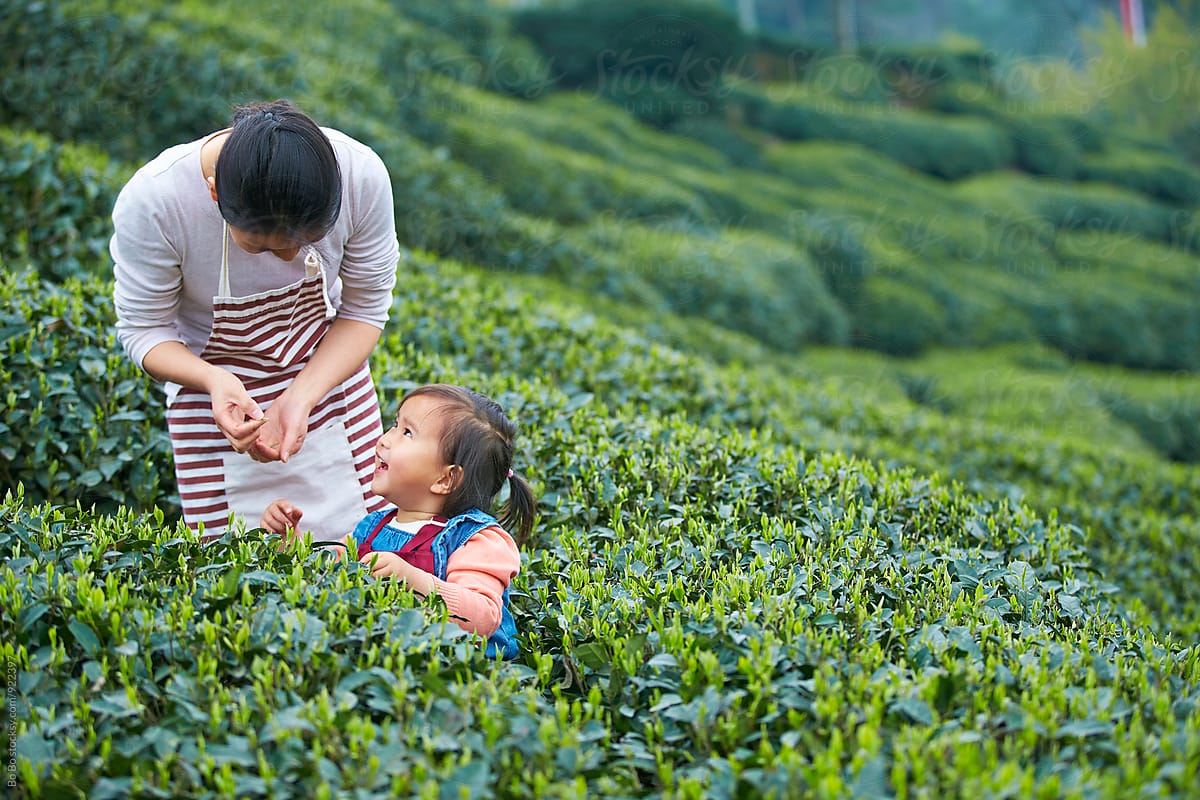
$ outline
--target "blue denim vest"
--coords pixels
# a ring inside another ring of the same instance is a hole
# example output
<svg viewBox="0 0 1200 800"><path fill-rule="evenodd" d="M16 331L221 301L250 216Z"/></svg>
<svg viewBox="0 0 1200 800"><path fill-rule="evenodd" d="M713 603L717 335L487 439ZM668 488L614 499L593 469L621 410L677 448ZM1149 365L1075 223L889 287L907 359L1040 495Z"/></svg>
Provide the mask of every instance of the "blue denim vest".
<svg viewBox="0 0 1200 800"><path fill-rule="evenodd" d="M446 580L448 557L483 528L500 525L494 517L478 509L473 509L449 520L431 544L435 568L434 575L441 580ZM498 655L507 660L515 659L519 652L516 640L517 632L514 620L509 609L509 588L505 587L502 597L501 624L488 640L485 654L491 659ZM386 526L376 537L372 544L372 552L399 551L414 535ZM384 516L391 512L391 508L369 514L360 521L352 533L356 542L364 542Z"/></svg>

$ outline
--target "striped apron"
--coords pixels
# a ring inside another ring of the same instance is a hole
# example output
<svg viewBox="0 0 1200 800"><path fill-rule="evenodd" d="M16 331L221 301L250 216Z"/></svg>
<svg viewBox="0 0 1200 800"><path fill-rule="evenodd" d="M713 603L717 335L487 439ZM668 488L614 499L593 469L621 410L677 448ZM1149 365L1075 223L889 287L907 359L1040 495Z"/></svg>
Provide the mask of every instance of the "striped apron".
<svg viewBox="0 0 1200 800"><path fill-rule="evenodd" d="M386 506L386 501L371 492L375 444L382 434L381 415L368 364L363 362L350 377L327 393L311 410L303 447L286 462L257 463L249 455L236 453L214 422L210 395L200 390L181 386L166 411L184 520L193 531L202 529L204 538L215 538L238 518L246 528L255 528L270 501L285 497L304 512L301 529L312 531L315 539L337 539L352 531L362 516ZM235 374L264 412L305 366L332 323L335 311L330 300L326 275L319 254L310 249L305 258L305 277L290 286L238 298L230 296L228 276L228 231L226 225L218 296L214 297L213 329L200 357Z"/></svg>

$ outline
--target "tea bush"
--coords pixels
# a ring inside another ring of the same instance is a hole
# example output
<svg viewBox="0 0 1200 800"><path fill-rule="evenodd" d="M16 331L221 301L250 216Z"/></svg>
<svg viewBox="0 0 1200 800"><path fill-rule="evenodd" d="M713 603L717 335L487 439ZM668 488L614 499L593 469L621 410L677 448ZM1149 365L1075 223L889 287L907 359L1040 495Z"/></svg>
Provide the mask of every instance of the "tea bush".
<svg viewBox="0 0 1200 800"><path fill-rule="evenodd" d="M651 173L631 171L596 157L546 142L537 142L515 127L480 131L475 122L467 118L451 119L446 127L447 145L459 160L479 170L489 181L502 187L510 204L524 213L551 218L563 223L581 222L604 210L620 210L632 220L684 218L702 221L707 217L707 209L693 194Z"/></svg>
<svg viewBox="0 0 1200 800"><path fill-rule="evenodd" d="M0 200L5 210L5 224L0 231L0 259L10 270L32 265L47 279L60 281L70 276L80 276L106 253L111 229L108 219L113 198L130 174L128 170L111 162L105 153L90 147L56 143L41 134L0 128Z"/></svg>
<svg viewBox="0 0 1200 800"><path fill-rule="evenodd" d="M1014 145L1016 164L1031 174L1072 181L1081 175L1081 162L1084 156L1073 131L1060 123L1060 118L1047 115L1018 114L1006 117Z"/></svg>
<svg viewBox="0 0 1200 800"><path fill-rule="evenodd" d="M768 102L785 103L790 99L806 98L831 107L846 106L850 104L878 107L911 99L903 96L904 90L893 82L885 65L862 50L851 52L828 51L809 57L809 52L800 44L800 56L794 60L790 70L777 80L761 77L754 83L743 83L738 98L754 119L769 106ZM757 102L749 97L756 85L764 90Z"/></svg>
<svg viewBox="0 0 1200 800"><path fill-rule="evenodd" d="M1127 188L1168 203L1187 206L1200 205L1200 171L1181 159L1162 153L1149 152L1142 150L1124 149L1086 157L1081 164L1080 174L1084 179L1109 183Z"/></svg>
<svg viewBox="0 0 1200 800"><path fill-rule="evenodd" d="M833 52L807 43L782 39L770 39L754 55L766 50L770 54L767 66L759 69L764 60L756 59L748 75L759 84L777 91L768 93L776 100L800 94L825 101L850 101L857 104L929 108L952 87L963 87L970 96L991 96L994 63L991 55L982 51L952 48L943 44L937 47L864 45L851 52ZM750 101L749 106L761 110L761 106ZM738 99L745 103L749 98L742 94Z"/></svg>
<svg viewBox="0 0 1200 800"><path fill-rule="evenodd" d="M937 47L914 45L869 45L860 49L861 56L877 64L888 74L893 82L900 85L916 85L923 88L949 82L957 84L972 84L987 86L994 80L997 57L977 45L957 46L949 44Z"/></svg>
<svg viewBox="0 0 1200 800"><path fill-rule="evenodd" d="M385 158L391 175L397 222L397 233L402 245L487 264L503 263L496 239L514 212L501 191L487 183L479 174L452 160L445 148L431 149L414 139L400 133L375 139L381 158Z"/></svg>
<svg viewBox="0 0 1200 800"><path fill-rule="evenodd" d="M513 18L515 29L534 43L553 66L558 86L570 89L582 88L608 99L645 122L664 128L686 117L720 115L726 94L725 74L744 61L747 43L736 20L723 7L694 1L666 3L659 0L636 0L619 4L588 0L570 7L544 7L519 10Z"/></svg>
<svg viewBox="0 0 1200 800"><path fill-rule="evenodd" d="M735 126L727 122L703 118L682 118L669 128L670 134L700 142L722 153L732 164L743 167L758 167L762 142L766 137L744 126Z"/></svg>
<svg viewBox="0 0 1200 800"><path fill-rule="evenodd" d="M115 344L110 282L94 278L66 280L61 286L40 280L34 272L14 273L0 273L0 322L0 380L6 389L0 413L0 453L0 485L11 488L23 483L31 499L62 504L82 504L110 514L119 507L148 508L156 505L173 515L178 508L160 395Z"/></svg>
<svg viewBox="0 0 1200 800"><path fill-rule="evenodd" d="M530 204L525 198L534 182L536 197L559 191L546 179L546 167L541 163L547 152L556 157L556 166L578 176L578 182L594 184L601 192L582 209L580 201L569 205L564 213L578 217L598 209L625 217L646 216L647 202L637 202L638 195L654 196L683 191L691 194L687 216L708 227L730 225L777 231L785 229L790 207L800 193L791 184L754 172L732 169L728 160L714 149L636 123L630 116L588 97L570 93L555 93L536 103L521 103L461 86L440 83L437 90L441 98L436 104L429 142L433 145L450 141L452 149L468 151L461 155L508 190L514 204ZM498 136L504 142L506 159L519 161L526 171L506 179L504 165L472 153L470 143L481 139L484 150L490 146L482 134L495 128L480 128L480 118L504 129ZM455 148L456 130L479 128ZM612 176L596 175L598 160L617 174ZM633 202L613 193L613 189L632 194ZM655 215L675 213L669 207Z"/></svg>
<svg viewBox="0 0 1200 800"><path fill-rule="evenodd" d="M807 351L801 361L821 377L850 381L851 393L899 381L912 399L938 412L930 416L895 407L882 419L844 411L838 428L852 440L809 432L808 436L889 464L945 471L976 491L1017 499L1079 525L1087 532L1090 552L1130 597L1142 599L1162 626L1188 637L1200 612L1188 586L1200 564L1190 543L1199 533L1200 508L1192 498L1200 488L1200 474L1193 468L1161 462L1169 453L1155 454L1159 442L1179 441L1157 425L1175 417L1185 444L1189 399L1200 388L1190 373L1157 377L1119 368L1071 364L1058 352L1023 345L980 352L938 352L895 365L875 356L837 351ZM1139 406L1150 425L1140 428ZM1119 402L1130 409L1124 416L1116 413Z"/></svg>
<svg viewBox="0 0 1200 800"><path fill-rule="evenodd" d="M514 33L508 16L496 14L485 0L452 0L438 3L395 3L396 11L424 27L420 41L404 42L405 50L401 57L409 66L432 73L446 74L463 83L510 96L530 98L540 96L555 79L551 66L530 42ZM413 64L412 57L414 50L421 55L434 51L438 56L423 63Z"/></svg>
<svg viewBox="0 0 1200 800"><path fill-rule="evenodd" d="M626 224L593 226L582 233L595 250L612 254L604 266L606 273L633 272L659 291L673 313L684 315L701 315L724 327L748 333L767 345L793 352L808 342L845 343L849 324L836 299L832 298L806 253L782 241L730 231L717 238L666 229L641 228Z"/></svg>
<svg viewBox="0 0 1200 800"><path fill-rule="evenodd" d="M752 123L785 139L820 139L854 142L868 147L917 170L946 179L956 179L972 174L1000 169L1012 160L1012 144L1005 132L985 120L911 112L895 109L846 106L830 108L819 101L804 101L796 99L785 103L770 103Z"/></svg>
<svg viewBox="0 0 1200 800"><path fill-rule="evenodd" d="M870 280L866 288L866 297L856 310L858 322L854 340L856 344L896 355L907 356L916 354L929 345L944 338L947 324L945 312L928 294L903 280L890 277L877 277Z"/></svg>
<svg viewBox="0 0 1200 800"><path fill-rule="evenodd" d="M1089 349L1094 360L1170 369L1196 369L1200 364L1200 311L1186 298L1197 286L1197 276L1192 267L1193 257L1176 247L1150 243L1122 234L1064 232L1057 235L1057 249L1063 264L1071 266L1057 277L1062 306L1076 319L1076 334L1064 349ZM1114 319L1102 323L1102 310L1091 320L1084 319L1090 302L1111 307ZM1117 340L1107 354L1100 353L1107 345L1095 338L1106 327ZM1119 318L1139 317L1126 325L1118 325Z"/></svg>
<svg viewBox="0 0 1200 800"><path fill-rule="evenodd" d="M937 199L948 196L944 184L859 144L843 142L814 141L776 144L765 153L764 162L772 171L805 188L856 188L869 181L890 198L900 196Z"/></svg>
<svg viewBox="0 0 1200 800"><path fill-rule="evenodd" d="M57 3L5 2L0 8L0 126L38 130L60 141L89 142L103 147L112 157L131 162L141 160L172 144L196 138L227 123L231 102L270 95L273 81L264 80L264 74L281 75L295 55L257 51L253 68L243 68L213 47L199 47L184 33L164 24L167 13L140 8L133 15L120 13L111 4L73 1Z"/></svg>
<svg viewBox="0 0 1200 800"><path fill-rule="evenodd" d="M935 87L931 94L930 107L940 111L988 119L1007 130L1013 144L1015 165L1032 174L1070 180L1079 177L1081 159L1085 153L1093 153L1103 148L1105 138L1094 123L1083 117L1038 108L1038 104L1028 98L1008 98L996 95L980 85L951 82Z"/></svg>
<svg viewBox="0 0 1200 800"><path fill-rule="evenodd" d="M1121 234L1170 243L1177 224L1177 212L1134 192L1100 184L1078 184L1046 178L1036 178L1014 175L989 175L972 177L955 188L967 200L988 205L998 211L1007 211L1017 218L1031 214L1037 215L1056 228Z"/></svg>
<svg viewBox="0 0 1200 800"><path fill-rule="evenodd" d="M969 416L982 423L1002 429L1030 433L1055 431L1057 442L1084 445L1090 441L1102 441L1123 454L1153 456L1134 430L1109 413L1094 385L1113 385L1085 372L1056 350L1024 342L980 350L938 349L911 361L877 366L881 372L897 374L911 398L919 388L921 405L937 408L948 417Z"/></svg>
<svg viewBox="0 0 1200 800"><path fill-rule="evenodd" d="M0 508L0 645L18 672L17 754L19 782L48 794L71 784L93 795L224 792L239 794L422 794L440 784L472 793L653 796L681 787L705 796L782 795L820 785L838 793L998 791L1014 782L1027 793L1183 793L1200 749L1197 651L1154 638L1147 617L1105 576L1184 601L1200 567L1189 557L1199 488L1125 453L1064 442L1047 431L1015 435L974 421L916 409L886 395L887 378L873 367L852 381L824 385L808 373L713 365L705 355L683 355L586 313L589 302L542 281L502 288L491 274L422 259L405 263L391 325L373 361L385 407L412 385L441 378L473 385L499 398L523 427L517 463L539 490L541 519L513 600L526 653L517 664L488 665L436 608L422 612L406 592L298 549L280 553L256 535L232 535L206 548L160 513L106 515L36 506L16 495ZM902 466L907 461L993 487L1006 480L1065 515L1093 515L1087 529L1033 513L989 487L993 500ZM830 451L845 447L896 465L888 470ZM106 285L70 285L74 293L106 297ZM77 301L66 316L96 313Z"/></svg>
<svg viewBox="0 0 1200 800"><path fill-rule="evenodd" d="M1179 399L1175 402L1163 403L1156 398L1148 400L1115 393L1104 396L1105 404L1112 414L1132 425L1147 442L1166 457L1176 461L1192 463L1200 462L1200 405L1194 396Z"/></svg>
<svg viewBox="0 0 1200 800"><path fill-rule="evenodd" d="M717 150L699 143L683 140L678 137L638 123L634 118L602 104L586 93L564 92L551 93L537 103L517 103L460 87L452 87L449 91L463 110L470 110L494 119L510 120L522 129L538 137L575 150L588 152L631 168L643 168L655 163L666 170L674 167L697 169L719 174L729 167L727 159Z"/></svg>

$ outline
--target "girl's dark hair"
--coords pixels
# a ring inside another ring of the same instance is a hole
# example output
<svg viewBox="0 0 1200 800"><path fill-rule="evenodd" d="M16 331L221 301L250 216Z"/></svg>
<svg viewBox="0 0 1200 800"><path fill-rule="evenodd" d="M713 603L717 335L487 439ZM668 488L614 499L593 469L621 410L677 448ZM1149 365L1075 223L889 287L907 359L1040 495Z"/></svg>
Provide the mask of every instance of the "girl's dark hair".
<svg viewBox="0 0 1200 800"><path fill-rule="evenodd" d="M217 157L215 185L219 210L229 225L250 233L269 235L282 234L300 241L310 242L323 237L332 228L340 213L342 193L341 174L332 146L316 123L287 100L247 104L234 111L232 129Z"/></svg>
<svg viewBox="0 0 1200 800"><path fill-rule="evenodd" d="M509 486L509 497L500 510L499 522L519 544L524 544L532 530L536 508L536 500L527 482L512 472L513 443L517 430L497 402L475 391L449 384L429 384L408 392L401 404L421 395L442 399L446 422L441 443L441 453L444 463L461 466L461 478L447 497L443 516L452 517L475 508L489 512L506 480Z"/></svg>

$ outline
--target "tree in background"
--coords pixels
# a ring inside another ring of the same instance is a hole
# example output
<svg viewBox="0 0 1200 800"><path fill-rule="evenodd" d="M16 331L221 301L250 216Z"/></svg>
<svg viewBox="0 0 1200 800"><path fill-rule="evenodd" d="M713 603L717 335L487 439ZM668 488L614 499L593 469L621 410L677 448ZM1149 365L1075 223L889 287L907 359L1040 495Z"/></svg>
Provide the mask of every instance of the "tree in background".
<svg viewBox="0 0 1200 800"><path fill-rule="evenodd" d="M1019 82L1037 89L1041 102L1073 111L1100 113L1150 138L1168 138L1195 163L1200 163L1200 33L1195 24L1200 5L1196 0L1183 0L1178 5L1156 4L1143 47L1130 41L1114 8L1103 15L1098 26L1082 30L1083 58L1081 67L1061 61L1021 64L1028 77Z"/></svg>
<svg viewBox="0 0 1200 800"><path fill-rule="evenodd" d="M544 7L522 10L512 17L515 30L533 42L554 66L560 88L589 90L622 106L644 122L666 128L682 121L720 115L727 92L723 77L738 70L744 62L747 43L736 16L725 6L699 0L626 0L620 4L604 0L586 0L565 8Z"/></svg>
<svg viewBox="0 0 1200 800"><path fill-rule="evenodd" d="M1146 36L1146 46L1138 47L1128 40L1118 18L1113 14L1107 14L1101 27L1085 33L1085 45L1095 56L1089 60L1087 70L1106 111L1150 135L1169 137L1195 161L1200 162L1200 66L1200 33L1188 20L1200 3L1181 2L1179 9L1161 3Z"/></svg>
<svg viewBox="0 0 1200 800"><path fill-rule="evenodd" d="M857 13L857 0L832 0L835 24L835 31L838 49L845 52L856 50L858 46Z"/></svg>
<svg viewBox="0 0 1200 800"><path fill-rule="evenodd" d="M1060 57L1080 61L1082 53L1081 31L1099 25L1105 14L1118 15L1121 0L714 0L738 16L744 31L787 36L812 45L853 47L857 44L931 43L951 34L972 37L993 52L1018 56ZM1200 5L1190 0L1141 0L1147 24L1152 24L1161 8L1176 12L1192 26L1200 25Z"/></svg>

